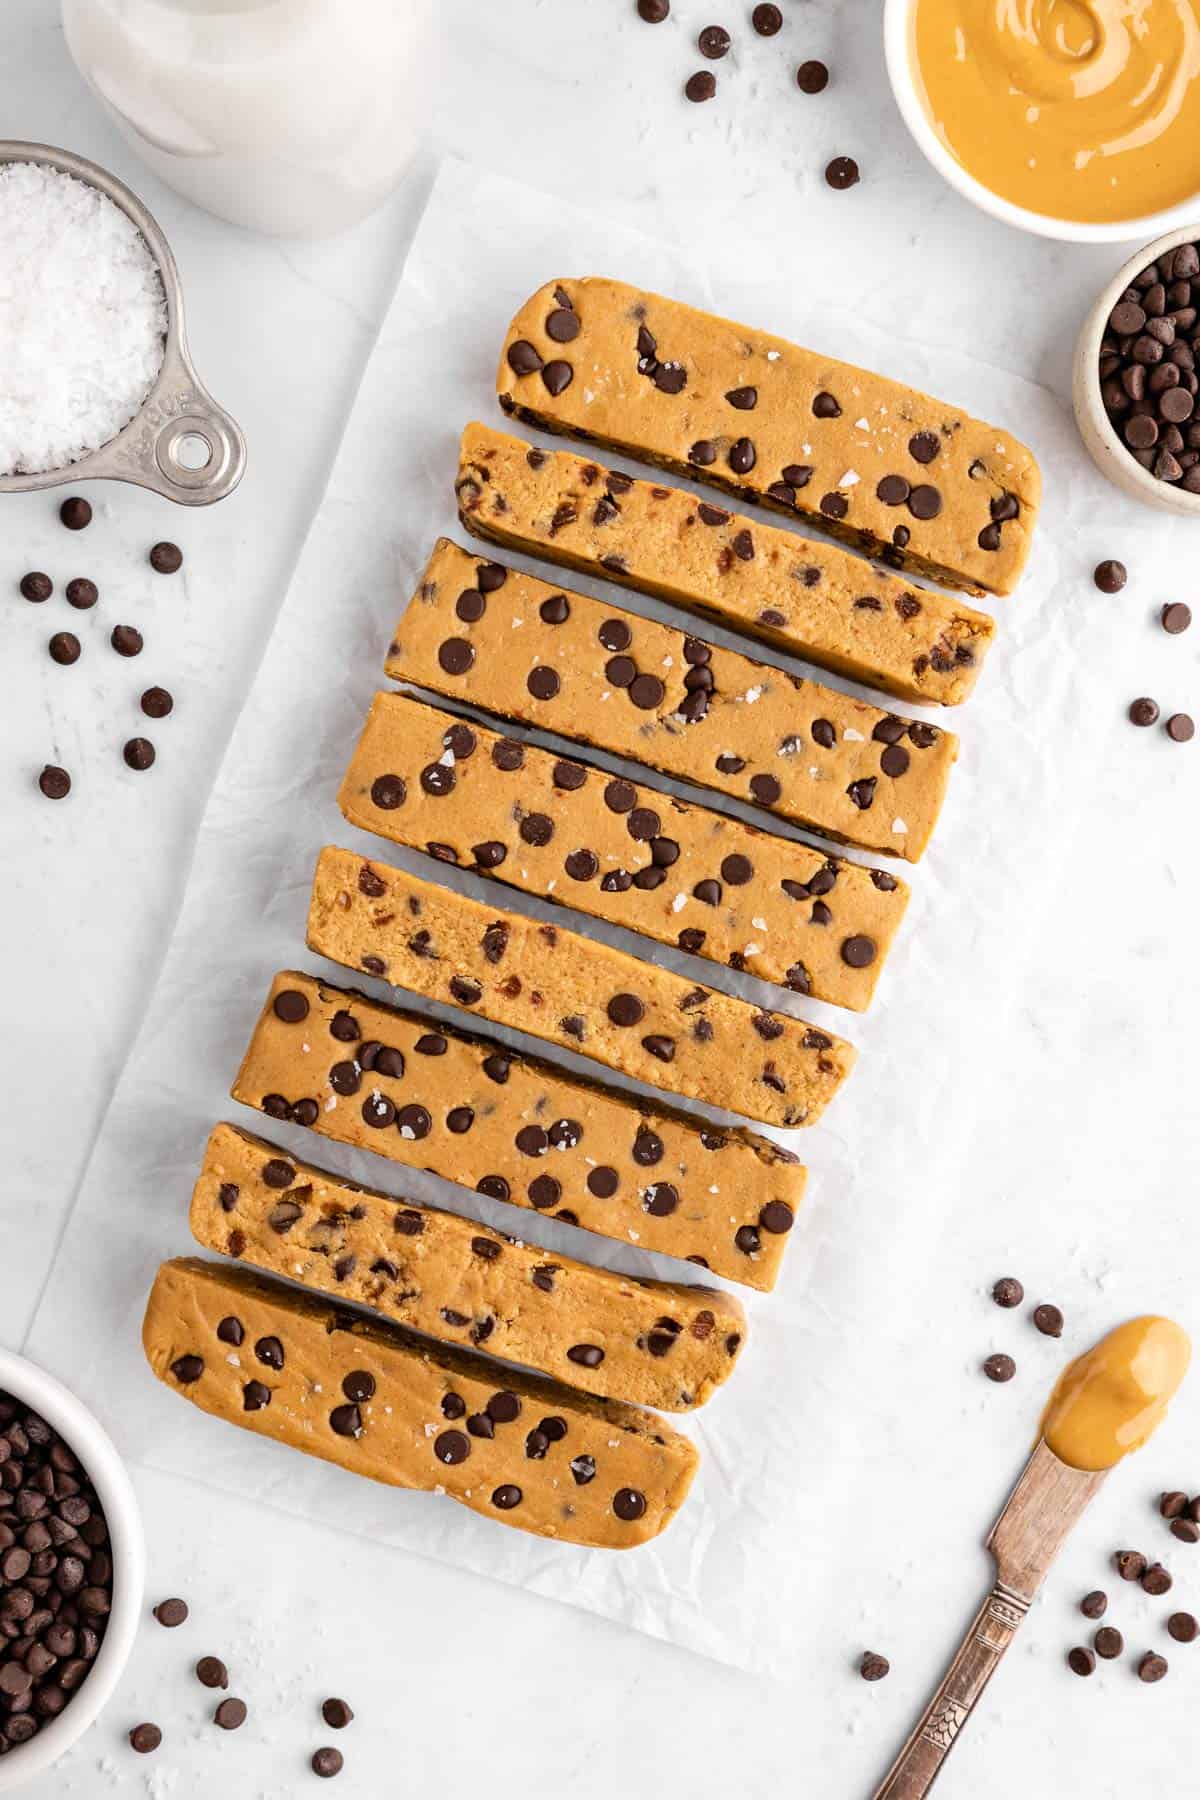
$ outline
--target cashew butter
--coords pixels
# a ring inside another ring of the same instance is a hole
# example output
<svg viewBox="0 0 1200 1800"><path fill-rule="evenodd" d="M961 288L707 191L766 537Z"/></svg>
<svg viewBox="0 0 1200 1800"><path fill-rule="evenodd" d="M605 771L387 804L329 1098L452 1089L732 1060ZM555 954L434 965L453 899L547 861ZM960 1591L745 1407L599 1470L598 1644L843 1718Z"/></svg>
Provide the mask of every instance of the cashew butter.
<svg viewBox="0 0 1200 1800"><path fill-rule="evenodd" d="M967 172L999 196L1028 210L1065 220L1108 223L1131 219L1181 203L1200 190L1200 0L914 0L912 48L914 70L927 112L942 141Z"/></svg>
<svg viewBox="0 0 1200 1800"><path fill-rule="evenodd" d="M1041 1422L1041 1435L1060 1460L1077 1469L1091 1471L1106 1470L1146 1442L1160 1424L1190 1365L1191 1346L1187 1333L1169 1319L1147 1315L1122 1324L1066 1368L1056 1385Z"/></svg>

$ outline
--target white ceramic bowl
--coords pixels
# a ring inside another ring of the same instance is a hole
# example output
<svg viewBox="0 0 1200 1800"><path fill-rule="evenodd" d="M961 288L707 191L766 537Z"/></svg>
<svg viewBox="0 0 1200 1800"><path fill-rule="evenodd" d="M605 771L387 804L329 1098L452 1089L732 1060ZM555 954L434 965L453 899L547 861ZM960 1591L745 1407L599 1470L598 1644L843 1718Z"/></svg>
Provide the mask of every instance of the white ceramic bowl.
<svg viewBox="0 0 1200 1800"><path fill-rule="evenodd" d="M926 158L951 186L983 211L1008 224L1037 235L1072 242L1124 242L1177 228L1198 211L1195 198L1175 207L1128 220L1112 222L1090 222L1059 219L1023 208L998 196L967 172L941 141L929 117L915 77L911 43L912 22L916 0L884 0L884 45L889 78L897 104L909 131Z"/></svg>
<svg viewBox="0 0 1200 1800"><path fill-rule="evenodd" d="M61 1435L87 1473L101 1502L109 1530L113 1565L113 1598L108 1627L91 1669L61 1714L27 1743L0 1757L0 1793L11 1792L54 1763L91 1725L114 1690L126 1664L135 1639L143 1602L145 1579L145 1548L140 1516L132 1485L113 1444L91 1413L57 1380L21 1357L0 1349L0 1386L40 1414Z"/></svg>
<svg viewBox="0 0 1200 1800"><path fill-rule="evenodd" d="M1097 467L1107 478L1132 497L1167 513L1200 518L1200 496L1159 480L1137 462L1114 429L1103 406L1100 389L1099 364L1100 345L1109 315L1122 292L1148 264L1184 243L1200 240L1200 226L1194 221L1153 240L1122 266L1088 312L1076 343L1072 375L1072 393L1075 415L1084 444Z"/></svg>

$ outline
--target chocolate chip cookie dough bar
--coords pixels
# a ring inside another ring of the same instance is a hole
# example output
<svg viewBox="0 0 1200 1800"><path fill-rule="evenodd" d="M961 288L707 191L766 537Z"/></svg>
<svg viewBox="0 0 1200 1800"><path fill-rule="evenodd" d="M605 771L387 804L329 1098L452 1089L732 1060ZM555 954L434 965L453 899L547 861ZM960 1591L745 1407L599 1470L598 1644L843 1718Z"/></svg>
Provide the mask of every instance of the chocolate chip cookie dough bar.
<svg viewBox="0 0 1200 1800"><path fill-rule="evenodd" d="M639 481L572 452L547 452L475 423L464 430L455 490L465 527L486 540L645 592L871 687L913 702L956 704L967 699L994 634L993 620L954 599L878 572L840 548L807 539L706 502L680 489Z"/></svg>
<svg viewBox="0 0 1200 1800"><path fill-rule="evenodd" d="M372 1308L390 1321L441 1340L529 1366L588 1392L672 1411L699 1407L729 1374L745 1339L745 1316L736 1298L711 1288L634 1279L517 1241L470 1219L344 1181L228 1124L218 1124L210 1137L189 1212L192 1232L200 1246L338 1298Z"/></svg>
<svg viewBox="0 0 1200 1800"><path fill-rule="evenodd" d="M855 1010L865 1010L909 899L907 886L894 877L757 830L729 817L496 733L400 695L378 694L338 797L345 818L360 827L449 863L469 867L513 887L554 900L721 964Z"/></svg>
<svg viewBox="0 0 1200 1800"><path fill-rule="evenodd" d="M676 1257L758 1290L772 1289L805 1188L807 1173L790 1151L745 1129L709 1127L688 1115L552 1068L539 1060L290 970L272 984L232 1090L234 1099L276 1120L291 1120L327 1138L433 1173L515 1206L532 1208L612 1239Z"/></svg>
<svg viewBox="0 0 1200 1800"><path fill-rule="evenodd" d="M482 1515L540 1536L602 1548L631 1548L660 1534L684 1502L699 1462L694 1446L653 1414L585 1395L459 1350L431 1345L393 1326L350 1316L333 1305L249 1273L185 1257L161 1265L151 1290L143 1324L143 1350L158 1380L212 1416L387 1485L444 1494Z"/></svg>
<svg viewBox="0 0 1200 1800"><path fill-rule="evenodd" d="M816 1123L854 1064L852 1046L789 1015L771 1013L557 926L495 909L344 849L326 847L319 856L309 905L308 948L354 970L362 970L417 995L466 1009L494 1023L535 1035L639 1081L786 1129Z"/></svg>
<svg viewBox="0 0 1200 1800"><path fill-rule="evenodd" d="M676 629L507 568L441 539L387 652L387 674L486 711L631 758L656 770L754 804L835 840L917 862L936 824L957 750L957 738L941 728L879 709L805 678L751 660Z"/></svg>
<svg viewBox="0 0 1200 1800"><path fill-rule="evenodd" d="M867 552L970 592L1012 593L1026 561L1041 498L1040 472L1031 451L1011 435L905 385L626 284L596 277L547 283L513 319L500 360L496 391L504 412L551 431L596 443L808 521Z"/></svg>

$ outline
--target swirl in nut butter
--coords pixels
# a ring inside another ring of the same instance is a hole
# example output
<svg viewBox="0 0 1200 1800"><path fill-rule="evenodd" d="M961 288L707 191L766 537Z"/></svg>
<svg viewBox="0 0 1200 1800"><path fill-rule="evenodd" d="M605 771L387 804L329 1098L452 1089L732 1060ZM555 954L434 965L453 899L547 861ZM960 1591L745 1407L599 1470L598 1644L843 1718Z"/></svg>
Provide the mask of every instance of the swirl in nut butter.
<svg viewBox="0 0 1200 1800"><path fill-rule="evenodd" d="M1200 189L1200 0L914 0L911 55L927 112L946 147L967 172L999 196L1028 210L1072 222L1128 221L1182 203Z"/></svg>
<svg viewBox="0 0 1200 1800"><path fill-rule="evenodd" d="M1182 1328L1167 1318L1150 1315L1127 1321L1070 1364L1059 1378L1041 1421L1041 1435L1058 1459L1079 1470L1098 1471L1110 1469L1125 1456L1142 1447L1164 1419L1169 1404L1185 1377L1191 1357L1191 1342Z"/></svg>

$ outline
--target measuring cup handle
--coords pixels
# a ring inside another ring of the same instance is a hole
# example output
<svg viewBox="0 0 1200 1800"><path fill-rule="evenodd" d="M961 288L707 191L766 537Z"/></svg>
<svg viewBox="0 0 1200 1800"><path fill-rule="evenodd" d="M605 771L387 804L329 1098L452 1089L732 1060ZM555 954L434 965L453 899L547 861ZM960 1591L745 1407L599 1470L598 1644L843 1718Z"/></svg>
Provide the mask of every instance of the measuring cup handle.
<svg viewBox="0 0 1200 1800"><path fill-rule="evenodd" d="M217 404L199 381L183 346L171 343L153 391L132 423L88 464L88 478L116 478L136 483L185 506L204 506L226 497L239 483L245 470L246 448L243 434L232 416ZM202 451L198 463L186 453L194 445Z"/></svg>

